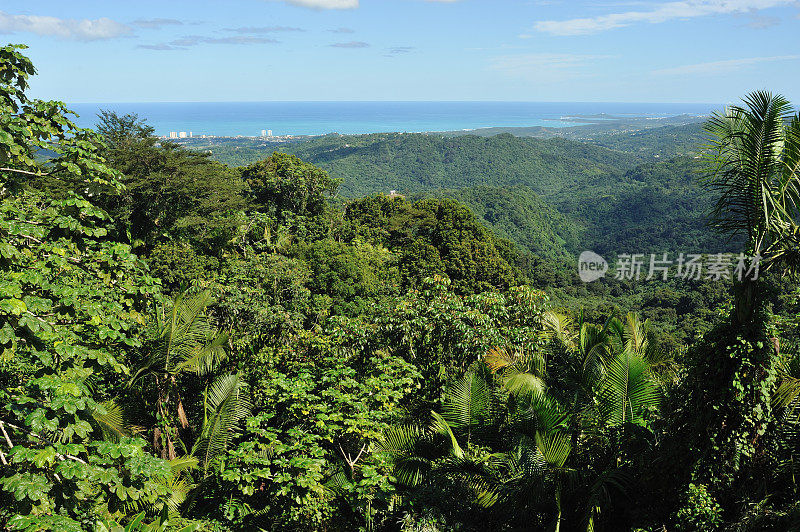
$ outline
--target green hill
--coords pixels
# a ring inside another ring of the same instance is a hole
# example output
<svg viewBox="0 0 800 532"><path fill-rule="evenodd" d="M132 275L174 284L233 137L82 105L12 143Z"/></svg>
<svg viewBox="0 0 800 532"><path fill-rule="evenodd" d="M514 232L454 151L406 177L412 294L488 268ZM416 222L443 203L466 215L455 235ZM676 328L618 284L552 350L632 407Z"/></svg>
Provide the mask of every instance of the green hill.
<svg viewBox="0 0 800 532"><path fill-rule="evenodd" d="M621 174L610 174L593 178L581 183L571 184L545 198L526 186L502 187L479 186L435 191L427 195L451 197L466 204L492 231L540 257L552 260L567 259L571 261L584 249L592 249L602 254L671 252L708 253L727 251L737 248L707 228L707 214L713 198L699 183L702 167L702 162L689 156L668 160L641 165Z"/></svg>
<svg viewBox="0 0 800 532"><path fill-rule="evenodd" d="M330 172L333 177L345 179L339 192L347 198L394 190L404 194L433 190L477 186L527 186L538 194L546 196L557 192L565 187L582 183L589 179L626 171L641 161L635 156L592 145L561 139L520 138L507 134L486 138L471 136L452 138L421 134L400 134L395 133L352 136L326 136L286 146L285 150Z"/></svg>
<svg viewBox="0 0 800 532"><path fill-rule="evenodd" d="M577 223L562 214L526 186L504 187L477 186L462 189L436 191L430 195L453 198L467 205L478 218L496 234L513 242L540 257L555 260L570 259L579 246L581 229Z"/></svg>
<svg viewBox="0 0 800 532"><path fill-rule="evenodd" d="M655 128L626 132L618 132L601 135L586 141L597 145L646 157L669 158L682 155L696 155L702 152L702 147L708 142L708 135L703 129L703 123L694 123L683 125L669 125Z"/></svg>
<svg viewBox="0 0 800 532"><path fill-rule="evenodd" d="M576 186L567 187L556 197L552 198L554 206L570 219L579 221L587 227L582 239L583 246L601 253L622 253L629 252L644 253L669 251L702 252L710 253L728 250L732 246L707 228L707 216L714 197L698 183L704 169L700 160L688 157L682 157L666 161L642 165L612 179L601 178Z"/></svg>

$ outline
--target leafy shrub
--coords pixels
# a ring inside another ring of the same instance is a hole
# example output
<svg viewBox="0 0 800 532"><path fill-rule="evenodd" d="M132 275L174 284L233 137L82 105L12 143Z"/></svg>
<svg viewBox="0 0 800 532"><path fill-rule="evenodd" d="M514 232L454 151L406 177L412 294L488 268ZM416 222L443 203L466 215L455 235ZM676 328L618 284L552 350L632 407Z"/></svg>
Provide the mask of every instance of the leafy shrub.
<svg viewBox="0 0 800 532"><path fill-rule="evenodd" d="M717 502L708 492L706 486L701 484L697 485L690 483L688 487L685 504L677 511L675 526L675 530L689 532L702 530L705 531L710 531L719 529L722 523L721 512L721 507Z"/></svg>

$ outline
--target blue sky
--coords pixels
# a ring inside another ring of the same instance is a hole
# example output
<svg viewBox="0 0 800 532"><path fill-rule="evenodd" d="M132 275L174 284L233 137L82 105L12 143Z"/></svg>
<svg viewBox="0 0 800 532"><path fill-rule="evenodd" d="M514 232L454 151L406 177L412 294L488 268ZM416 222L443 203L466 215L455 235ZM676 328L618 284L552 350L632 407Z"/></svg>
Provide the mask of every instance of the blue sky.
<svg viewBox="0 0 800 532"><path fill-rule="evenodd" d="M32 83L35 97L77 102L329 100L482 100L537 101L732 102L750 90L765 88L784 94L797 103L800 98L800 2L793 0L575 1L539 0L271 0L156 1L4 0L0 5L0 33L6 42L25 43L40 73Z"/></svg>

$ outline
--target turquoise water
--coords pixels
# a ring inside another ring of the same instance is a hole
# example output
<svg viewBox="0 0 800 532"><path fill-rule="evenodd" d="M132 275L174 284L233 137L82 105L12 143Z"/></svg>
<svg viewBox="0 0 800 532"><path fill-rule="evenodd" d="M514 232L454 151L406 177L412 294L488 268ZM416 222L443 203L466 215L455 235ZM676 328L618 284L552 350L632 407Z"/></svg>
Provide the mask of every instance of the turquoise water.
<svg viewBox="0 0 800 532"><path fill-rule="evenodd" d="M353 134L383 132L414 132L463 130L490 127L570 126L575 124L560 118L581 115L598 115L662 117L684 114L705 115L719 106L708 104L608 103L476 102L201 102L197 103L131 103L73 104L68 107L81 114L77 122L85 128L95 126L97 112L103 108L121 113L136 113L154 127L157 135L168 135L171 131L220 136L257 136L264 130L272 130L274 135L317 135L331 133Z"/></svg>

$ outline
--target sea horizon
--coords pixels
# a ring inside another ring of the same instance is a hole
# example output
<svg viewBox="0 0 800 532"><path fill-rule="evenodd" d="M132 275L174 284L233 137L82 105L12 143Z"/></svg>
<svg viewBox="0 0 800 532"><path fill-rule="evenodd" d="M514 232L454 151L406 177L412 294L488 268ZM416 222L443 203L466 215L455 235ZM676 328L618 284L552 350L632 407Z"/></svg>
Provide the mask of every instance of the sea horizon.
<svg viewBox="0 0 800 532"><path fill-rule="evenodd" d="M409 132L465 131L495 127L566 127L580 125L579 117L603 115L627 118L664 118L681 115L704 116L719 108L722 104L698 103L549 102L472 101L271 101L267 102L128 102L67 104L80 116L76 121L80 127L95 127L99 110L110 110L121 114L136 113L155 129L155 135L168 136L172 132L185 132L194 136L258 136L271 131L273 136L298 136L331 134L360 134L394 132Z"/></svg>

